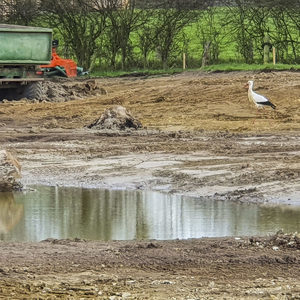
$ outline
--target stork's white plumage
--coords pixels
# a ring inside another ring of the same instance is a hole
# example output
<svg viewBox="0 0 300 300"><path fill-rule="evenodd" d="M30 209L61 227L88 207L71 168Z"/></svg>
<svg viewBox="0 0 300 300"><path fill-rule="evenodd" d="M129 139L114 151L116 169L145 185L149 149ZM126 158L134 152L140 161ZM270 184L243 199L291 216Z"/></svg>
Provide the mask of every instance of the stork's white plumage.
<svg viewBox="0 0 300 300"><path fill-rule="evenodd" d="M272 103L265 97L254 92L253 89L254 81L250 80L252 81L248 81L248 96L249 100L253 102L256 106L258 108L262 108L266 106L270 106L273 109L277 108L275 107L277 106Z"/></svg>

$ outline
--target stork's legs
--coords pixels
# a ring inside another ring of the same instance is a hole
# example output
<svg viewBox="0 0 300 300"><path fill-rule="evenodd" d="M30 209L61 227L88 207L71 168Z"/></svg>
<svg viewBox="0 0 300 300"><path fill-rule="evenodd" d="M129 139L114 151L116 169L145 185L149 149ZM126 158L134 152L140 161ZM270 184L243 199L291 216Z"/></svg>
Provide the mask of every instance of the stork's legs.
<svg viewBox="0 0 300 300"><path fill-rule="evenodd" d="M258 117L261 113L264 113L264 107L258 106L257 105L257 110L256 113ZM255 124L255 120L254 119L253 124Z"/></svg>

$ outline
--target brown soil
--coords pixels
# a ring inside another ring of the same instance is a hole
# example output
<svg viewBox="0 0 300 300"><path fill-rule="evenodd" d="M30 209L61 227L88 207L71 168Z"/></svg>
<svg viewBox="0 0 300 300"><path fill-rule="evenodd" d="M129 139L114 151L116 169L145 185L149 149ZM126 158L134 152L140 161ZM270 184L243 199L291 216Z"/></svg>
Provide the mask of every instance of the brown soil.
<svg viewBox="0 0 300 300"><path fill-rule="evenodd" d="M18 157L22 166L23 184L55 184L94 187L133 188L161 190L192 195L246 202L299 204L300 147L298 130L300 126L300 72L295 72L244 73L186 73L167 77L100 79L89 83L83 94L82 87L86 87L86 81L57 81L51 97L40 103L26 100L0 103L0 141L3 148L9 150ZM258 299L295 299L300 297L300 278L298 237L281 235L270 238L228 238L179 241L104 242L88 241L50 240L38 243L1 243L0 270L0 296L5 299L84 299L88 298L111 299ZM105 109L115 105L123 105L143 124L142 130L93 130L86 127L99 118ZM247 98L247 92L243 87L249 79L254 79L256 92L266 95L277 106L276 110L267 109L259 112ZM78 94L73 98L65 95L72 95L75 90Z"/></svg>

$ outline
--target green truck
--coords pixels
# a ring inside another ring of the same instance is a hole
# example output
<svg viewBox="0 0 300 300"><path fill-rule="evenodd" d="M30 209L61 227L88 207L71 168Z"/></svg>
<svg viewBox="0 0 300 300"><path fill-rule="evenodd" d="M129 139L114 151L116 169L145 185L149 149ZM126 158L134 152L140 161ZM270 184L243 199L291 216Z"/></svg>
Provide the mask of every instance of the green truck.
<svg viewBox="0 0 300 300"><path fill-rule="evenodd" d="M0 24L0 101L4 99L15 100L22 98L35 99L41 100L43 94L42 87L42 82L44 79L43 73L40 68L40 65L45 65L49 64L51 60L52 44L52 29L34 27Z"/></svg>

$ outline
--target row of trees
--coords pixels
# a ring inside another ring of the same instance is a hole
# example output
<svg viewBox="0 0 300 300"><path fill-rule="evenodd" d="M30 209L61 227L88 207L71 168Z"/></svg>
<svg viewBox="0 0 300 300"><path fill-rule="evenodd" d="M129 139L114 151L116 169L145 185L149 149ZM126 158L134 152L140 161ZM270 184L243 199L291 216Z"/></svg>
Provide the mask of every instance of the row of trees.
<svg viewBox="0 0 300 300"><path fill-rule="evenodd" d="M116 69L161 67L165 68L178 65L183 52L187 55L188 66L199 66L203 55L207 55L209 63L218 63L229 59L249 63L262 60L264 38L266 34L270 36L272 45L277 48L277 60L283 63L300 63L300 39L299 35L300 27L300 0L166 0L45 0L41 1L31 0L2 0L2 6L1 23L8 23L49 27L53 28L55 37L59 39L62 46L60 50L64 55L75 58L80 65L87 69L97 68Z"/></svg>

